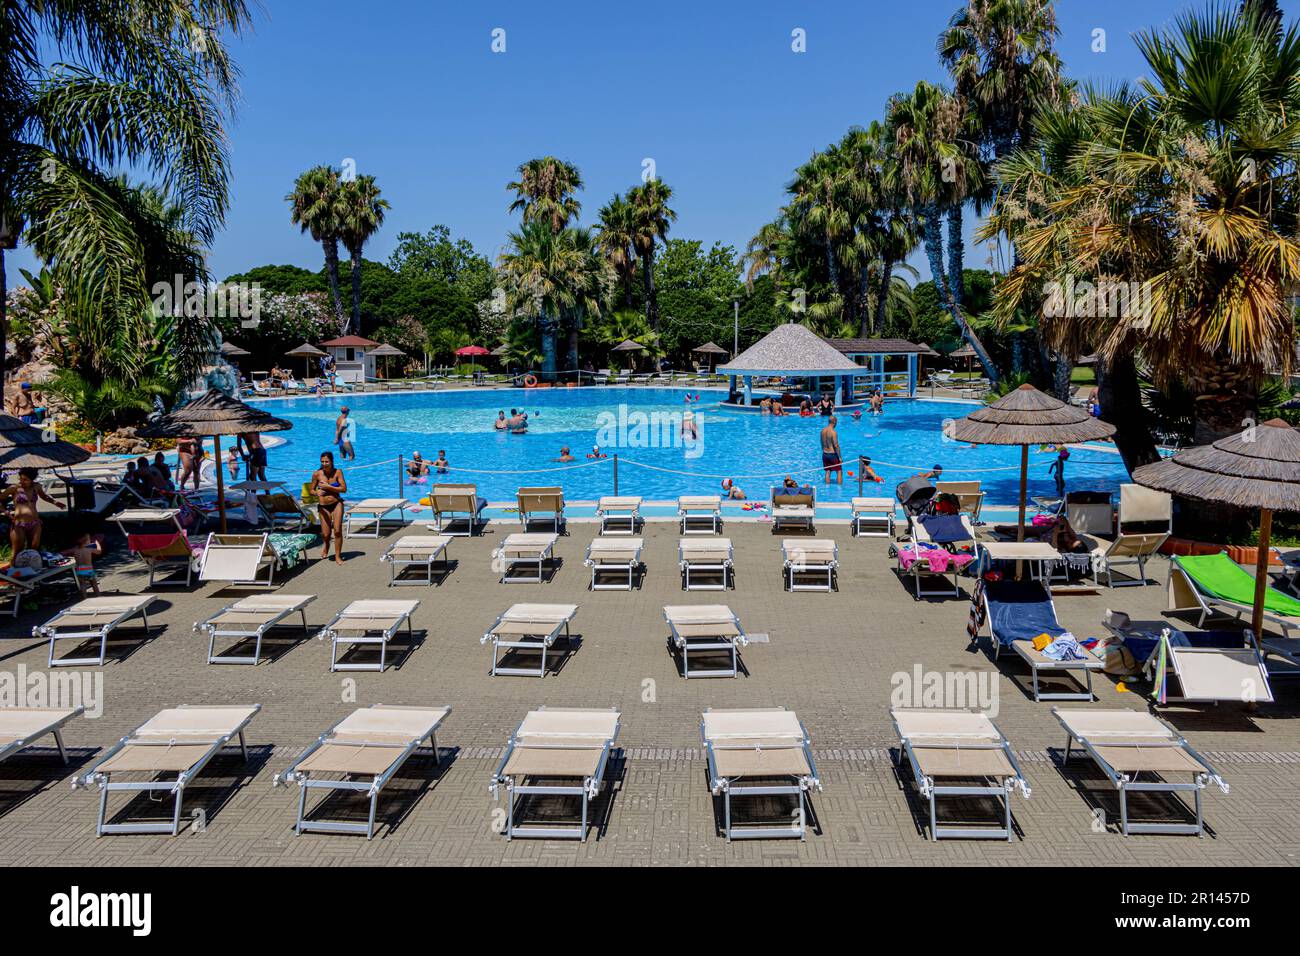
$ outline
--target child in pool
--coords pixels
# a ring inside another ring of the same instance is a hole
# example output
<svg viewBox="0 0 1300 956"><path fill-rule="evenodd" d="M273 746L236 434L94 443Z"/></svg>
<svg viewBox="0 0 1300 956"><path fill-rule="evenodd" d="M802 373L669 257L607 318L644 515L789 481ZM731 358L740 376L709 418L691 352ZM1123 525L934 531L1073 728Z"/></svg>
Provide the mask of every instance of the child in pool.
<svg viewBox="0 0 1300 956"><path fill-rule="evenodd" d="M438 457L433 464L438 474L447 474L449 471L449 463L446 458L446 454L445 450L439 450Z"/></svg>

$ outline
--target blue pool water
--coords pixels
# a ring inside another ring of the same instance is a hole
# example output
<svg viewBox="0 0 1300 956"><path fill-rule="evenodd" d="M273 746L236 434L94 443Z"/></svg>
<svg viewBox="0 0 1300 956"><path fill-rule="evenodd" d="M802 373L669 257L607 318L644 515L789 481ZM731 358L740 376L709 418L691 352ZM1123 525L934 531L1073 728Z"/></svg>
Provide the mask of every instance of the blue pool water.
<svg viewBox="0 0 1300 956"><path fill-rule="evenodd" d="M721 478L730 476L753 499L766 499L770 485L786 474L817 482L820 499L843 501L857 493L857 481L846 474L843 486L824 486L819 467L821 418L773 417L718 408L719 391L700 390L700 403L685 403L686 389L605 387L568 390L479 390L310 397L266 402L263 409L294 422L293 430L277 433L286 443L270 450L268 477L297 487L317 467L320 451L333 449L334 423L341 405L348 405L357 425L357 462L341 463L349 484L349 498L396 496L399 488L396 462L363 467L418 450L431 463L443 448L453 469L443 480L473 482L489 501L507 501L521 485L562 485L569 500L590 500L613 492L613 458L593 463L586 458L594 444L619 457L619 491L652 499L719 492ZM946 480L981 479L990 505L1012 505L1017 498L1019 449L1008 447L971 447L943 438L943 421L968 414L975 406L966 403L899 400L889 402L881 417L839 415L839 434L847 469L856 472L856 455L867 454L886 483L868 487L889 495L896 484L920 470L942 463ZM1078 448L1066 469L1071 489L1113 489L1128 478L1119 456L1105 448ZM1056 454L1031 448L1030 494L1049 494L1054 486L1047 469ZM530 415L529 433L518 436L492 429L498 411L514 405ZM685 411L694 412L700 433L699 443L681 442L681 420ZM425 494L428 485L403 485L401 495L415 500ZM570 466L554 463L565 444L579 460Z"/></svg>

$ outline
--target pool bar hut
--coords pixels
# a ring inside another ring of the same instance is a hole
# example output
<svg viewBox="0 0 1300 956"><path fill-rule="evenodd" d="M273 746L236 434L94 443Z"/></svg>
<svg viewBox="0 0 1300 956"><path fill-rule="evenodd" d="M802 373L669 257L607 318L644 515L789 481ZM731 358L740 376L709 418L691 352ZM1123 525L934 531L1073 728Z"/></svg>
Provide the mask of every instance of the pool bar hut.
<svg viewBox="0 0 1300 956"><path fill-rule="evenodd" d="M923 350L920 346L898 339L864 339L826 340L801 324L792 322L780 325L762 339L727 363L718 366L717 372L729 376L729 397L726 406L738 408L756 408L755 383L767 394L790 392L816 399L828 392L832 394L837 408L850 410L861 406L877 387L888 397L910 397L915 395L918 357Z"/></svg>
<svg viewBox="0 0 1300 956"><path fill-rule="evenodd" d="M360 336L347 335L319 343L335 360L335 369L338 379L343 382L354 383L363 383L376 379L374 354L370 350L380 345L380 343Z"/></svg>

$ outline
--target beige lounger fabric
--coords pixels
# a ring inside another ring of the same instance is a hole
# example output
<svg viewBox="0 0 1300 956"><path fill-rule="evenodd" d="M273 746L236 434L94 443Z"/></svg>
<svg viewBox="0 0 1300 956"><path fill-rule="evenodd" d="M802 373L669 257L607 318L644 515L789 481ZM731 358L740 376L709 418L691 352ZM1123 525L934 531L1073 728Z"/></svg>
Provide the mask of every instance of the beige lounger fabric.
<svg viewBox="0 0 1300 956"><path fill-rule="evenodd" d="M705 539L688 539L684 538L679 541L679 551L683 560L702 561L708 559L725 560L731 558L733 549L731 539L724 537Z"/></svg>
<svg viewBox="0 0 1300 956"><path fill-rule="evenodd" d="M606 744L615 736L618 728L619 713L606 709L540 709L529 712L515 734L515 746L502 772L502 776L561 776L588 777L596 772Z"/></svg>
<svg viewBox="0 0 1300 956"><path fill-rule="evenodd" d="M604 496L598 499L597 511L636 509L643 503L643 498L639 496Z"/></svg>
<svg viewBox="0 0 1300 956"><path fill-rule="evenodd" d="M736 623L736 618L730 607L723 605L680 605L676 606L665 606L664 613L679 634L684 637L715 636L738 636L740 631Z"/></svg>
<svg viewBox="0 0 1300 956"><path fill-rule="evenodd" d="M784 559L797 565L824 566L836 561L837 546L834 541L827 539L783 539L782 546Z"/></svg>
<svg viewBox="0 0 1300 956"><path fill-rule="evenodd" d="M682 496L678 498L678 511L708 511L721 509L721 498L717 496Z"/></svg>
<svg viewBox="0 0 1300 956"><path fill-rule="evenodd" d="M987 715L978 712L935 710L894 710L892 715L900 732L911 744L922 773L933 778L981 776L999 777L1019 775L1001 748L1003 737Z"/></svg>
<svg viewBox="0 0 1300 956"><path fill-rule="evenodd" d="M386 706L359 708L336 726L322 746L296 765L296 770L320 773L337 773L376 777L385 772L413 741L427 737L450 713L449 707L431 708Z"/></svg>
<svg viewBox="0 0 1300 956"><path fill-rule="evenodd" d="M385 553L392 556L401 557L424 557L428 555L435 554L449 545L452 540L450 536L442 535L413 535L400 537Z"/></svg>
<svg viewBox="0 0 1300 956"><path fill-rule="evenodd" d="M283 613L296 611L315 600L315 595L269 594L248 597L240 600L208 621L208 623L227 626L247 625L256 626Z"/></svg>
<svg viewBox="0 0 1300 956"><path fill-rule="evenodd" d="M779 708L767 709L743 709L709 710L703 716L703 736L711 745L717 772L720 777L803 775L812 774L804 750L804 734L796 713Z"/></svg>
<svg viewBox="0 0 1300 956"><path fill-rule="evenodd" d="M619 539L601 538L593 539L588 548L588 559L593 562L598 563L608 562L625 564L638 558L643 545L643 539L636 537Z"/></svg>
<svg viewBox="0 0 1300 956"><path fill-rule="evenodd" d="M224 737L233 737L241 724L250 719L259 711L251 705L225 707L195 707L171 708L161 711L134 732L121 750L96 767L99 773L128 772L178 772L187 770L210 751L213 744Z"/></svg>
<svg viewBox="0 0 1300 956"><path fill-rule="evenodd" d="M50 732L61 723L78 713L78 709L24 708L5 707L0 709L0 748L45 732Z"/></svg>
<svg viewBox="0 0 1300 956"><path fill-rule="evenodd" d="M514 533L507 536L501 546L500 550L504 557L535 557L553 547L558 540L558 536L554 534L522 533Z"/></svg>

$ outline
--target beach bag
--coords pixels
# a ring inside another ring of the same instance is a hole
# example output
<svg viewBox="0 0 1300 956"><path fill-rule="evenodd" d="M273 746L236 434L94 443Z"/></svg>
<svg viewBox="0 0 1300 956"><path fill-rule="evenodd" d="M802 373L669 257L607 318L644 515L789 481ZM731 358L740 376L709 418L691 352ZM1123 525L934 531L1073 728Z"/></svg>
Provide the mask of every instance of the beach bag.
<svg viewBox="0 0 1300 956"><path fill-rule="evenodd" d="M1113 676L1126 677L1136 676L1141 673L1141 669L1132 653L1122 642L1112 642L1106 646L1103 661L1103 672Z"/></svg>
<svg viewBox="0 0 1300 956"><path fill-rule="evenodd" d="M20 568L35 571L41 570L44 566L44 561L40 552L34 549L26 549L17 553L12 560L12 567L17 569Z"/></svg>

